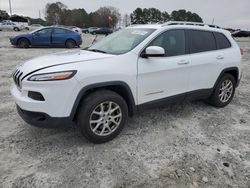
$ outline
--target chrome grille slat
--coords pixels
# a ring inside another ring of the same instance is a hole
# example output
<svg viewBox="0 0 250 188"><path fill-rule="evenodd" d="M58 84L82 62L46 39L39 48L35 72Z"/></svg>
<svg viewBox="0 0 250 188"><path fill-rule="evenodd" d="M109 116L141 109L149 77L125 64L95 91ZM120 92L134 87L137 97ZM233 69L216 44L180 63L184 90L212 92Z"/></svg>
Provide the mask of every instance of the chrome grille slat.
<svg viewBox="0 0 250 188"><path fill-rule="evenodd" d="M14 82L17 86L18 87L22 86L21 85L21 78L23 74L23 72L21 72L21 71L17 69L13 74L13 78Z"/></svg>
<svg viewBox="0 0 250 188"><path fill-rule="evenodd" d="M20 85L20 77L21 77L23 73L21 71L17 78L17 83L19 87Z"/></svg>

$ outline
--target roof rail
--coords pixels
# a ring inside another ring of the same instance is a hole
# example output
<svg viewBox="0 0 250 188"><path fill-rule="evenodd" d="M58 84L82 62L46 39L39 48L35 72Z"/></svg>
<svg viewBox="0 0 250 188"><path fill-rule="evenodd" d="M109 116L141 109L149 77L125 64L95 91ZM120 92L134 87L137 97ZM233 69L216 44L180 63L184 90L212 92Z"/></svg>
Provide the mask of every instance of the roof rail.
<svg viewBox="0 0 250 188"><path fill-rule="evenodd" d="M188 25L199 26L203 26L215 28L220 28L219 26L210 24L207 24L199 22L193 22L177 21L168 21L170 22L163 23L162 26L163 27L171 25Z"/></svg>

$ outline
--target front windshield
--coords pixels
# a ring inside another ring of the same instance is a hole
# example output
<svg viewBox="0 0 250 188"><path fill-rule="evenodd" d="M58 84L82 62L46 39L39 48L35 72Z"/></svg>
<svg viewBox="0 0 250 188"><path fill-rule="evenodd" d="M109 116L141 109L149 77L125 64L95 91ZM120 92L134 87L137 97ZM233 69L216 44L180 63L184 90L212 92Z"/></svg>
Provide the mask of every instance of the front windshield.
<svg viewBox="0 0 250 188"><path fill-rule="evenodd" d="M118 55L126 53L132 50L133 49L155 31L155 29L135 28L128 28L121 30L114 33L105 38L99 42L95 43L95 44L88 48L88 50L93 51L106 53L110 54L114 54Z"/></svg>

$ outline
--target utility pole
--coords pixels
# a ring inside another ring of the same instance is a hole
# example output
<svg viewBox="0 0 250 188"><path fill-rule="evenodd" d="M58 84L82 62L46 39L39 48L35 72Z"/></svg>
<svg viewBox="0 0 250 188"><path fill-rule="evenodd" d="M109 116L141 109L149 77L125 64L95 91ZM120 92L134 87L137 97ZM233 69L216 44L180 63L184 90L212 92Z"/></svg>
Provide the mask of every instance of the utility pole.
<svg viewBox="0 0 250 188"><path fill-rule="evenodd" d="M41 20L41 13L39 9L39 17Z"/></svg>
<svg viewBox="0 0 250 188"><path fill-rule="evenodd" d="M10 15L12 16L12 9L11 4L11 0L9 0Z"/></svg>

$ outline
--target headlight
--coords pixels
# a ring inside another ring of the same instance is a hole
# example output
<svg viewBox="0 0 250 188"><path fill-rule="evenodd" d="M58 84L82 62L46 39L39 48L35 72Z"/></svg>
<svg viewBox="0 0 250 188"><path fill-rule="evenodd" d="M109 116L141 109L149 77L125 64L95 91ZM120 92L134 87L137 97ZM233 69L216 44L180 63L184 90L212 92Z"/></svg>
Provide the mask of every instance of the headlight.
<svg viewBox="0 0 250 188"><path fill-rule="evenodd" d="M38 74L34 75L28 78L29 81L53 81L64 80L72 78L76 73L77 71L75 70L73 70L71 71L54 72L50 73Z"/></svg>

